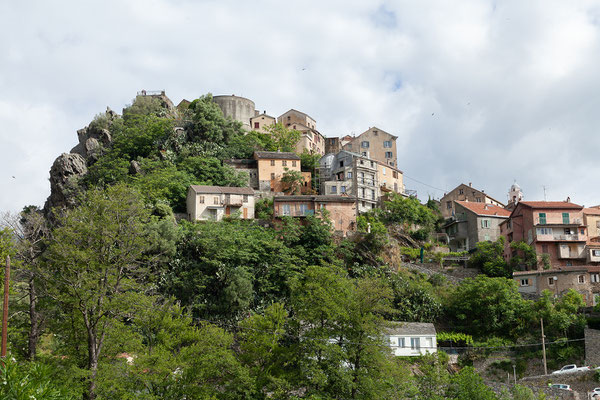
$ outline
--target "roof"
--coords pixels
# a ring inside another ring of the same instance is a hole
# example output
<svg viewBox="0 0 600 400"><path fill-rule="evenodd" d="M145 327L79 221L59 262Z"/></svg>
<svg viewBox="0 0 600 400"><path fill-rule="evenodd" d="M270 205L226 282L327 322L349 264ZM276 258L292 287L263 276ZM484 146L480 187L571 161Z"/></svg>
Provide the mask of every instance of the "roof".
<svg viewBox="0 0 600 400"><path fill-rule="evenodd" d="M346 196L322 195L292 195L290 196L276 196L273 198L274 202L299 201L304 201L327 202L340 202L353 203L356 201L356 197Z"/></svg>
<svg viewBox="0 0 600 400"><path fill-rule="evenodd" d="M296 160L300 160L300 157L296 154L292 152L277 152L259 151L255 151L254 153L254 157L258 159L275 159Z"/></svg>
<svg viewBox="0 0 600 400"><path fill-rule="evenodd" d="M478 215L491 216L507 218L511 215L511 212L501 207L491 204L474 202L462 201L454 201L463 207L468 210Z"/></svg>
<svg viewBox="0 0 600 400"><path fill-rule="evenodd" d="M518 203L531 208L538 208L559 209L582 209L583 206L568 202L564 201L522 201Z"/></svg>
<svg viewBox="0 0 600 400"><path fill-rule="evenodd" d="M519 271L513 272L513 277L523 276L544 275L561 274L565 273L586 272L589 267L583 266L578 267L567 267L563 268L559 267L557 268L546 270Z"/></svg>
<svg viewBox="0 0 600 400"><path fill-rule="evenodd" d="M227 165L244 165L249 167L251 166L256 167L256 160L254 159L227 159L223 160L223 163Z"/></svg>
<svg viewBox="0 0 600 400"><path fill-rule="evenodd" d="M492 200L500 204L504 205L505 204L501 202L492 197L483 191L475 188L469 185L467 185L463 183L462 183L457 186L457 187L453 189L449 192L444 194L445 195L441 198L443 199L444 198L450 193L460 188L461 187L465 187L469 189L470 190L475 191Z"/></svg>
<svg viewBox="0 0 600 400"><path fill-rule="evenodd" d="M394 322L393 325L385 329L385 332L389 335L436 335L435 327L433 323L426 323L404 322Z"/></svg>
<svg viewBox="0 0 600 400"><path fill-rule="evenodd" d="M190 187L195 193L206 194L243 194L254 195L254 189L247 187L222 187L218 186L196 185L191 185Z"/></svg>
<svg viewBox="0 0 600 400"><path fill-rule="evenodd" d="M584 208L583 211L584 214L587 215L596 215L600 216L600 209L596 208Z"/></svg>
<svg viewBox="0 0 600 400"><path fill-rule="evenodd" d="M262 116L263 117L267 117L272 119L276 119L276 118L267 114L263 112L263 113L256 115L255 116L250 118L251 119L257 118Z"/></svg>
<svg viewBox="0 0 600 400"><path fill-rule="evenodd" d="M373 126L374 127L371 127L364 132L357 136L359 137L364 134L372 130L376 130L379 132L381 132L389 135L395 139L399 138L398 137L377 127Z"/></svg>
<svg viewBox="0 0 600 400"><path fill-rule="evenodd" d="M316 122L316 120L305 113L294 109L291 109L287 111L286 112L279 116L279 118L283 117L284 115L290 112L295 112L305 116Z"/></svg>

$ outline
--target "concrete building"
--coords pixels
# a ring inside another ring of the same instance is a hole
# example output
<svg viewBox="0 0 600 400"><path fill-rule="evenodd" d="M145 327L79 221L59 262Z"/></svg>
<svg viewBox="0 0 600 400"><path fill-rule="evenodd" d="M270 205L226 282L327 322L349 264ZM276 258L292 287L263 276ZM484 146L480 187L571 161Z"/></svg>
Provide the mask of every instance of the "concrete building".
<svg viewBox="0 0 600 400"><path fill-rule="evenodd" d="M325 154L325 138L316 128L316 121L306 114L297 110L291 109L278 117L278 123L281 123L285 128L296 130L302 134L296 148L296 153L301 154L306 150L310 153Z"/></svg>
<svg viewBox="0 0 600 400"><path fill-rule="evenodd" d="M311 215L321 216L320 210L326 210L333 226L334 231L343 236L347 236L348 232L356 231L356 199L348 196L312 195L301 195L297 196L276 196L273 198L274 202L274 218L280 218L284 216L298 217L302 218Z"/></svg>
<svg viewBox="0 0 600 400"><path fill-rule="evenodd" d="M514 241L523 241L532 246L538 255L548 254L552 268L583 266L587 264L586 244L588 239L587 230L583 218L583 207L568 201L521 201L516 206L508 219L500 224L501 234L506 238L504 256L507 262L518 253L509 246ZM542 264L538 263L538 269L542 269Z"/></svg>
<svg viewBox="0 0 600 400"><path fill-rule="evenodd" d="M254 191L250 188L228 187L191 185L188 190L186 202L188 218L190 221L203 220L221 221L223 217L233 215L239 212L240 217L244 219L254 219L255 206Z"/></svg>
<svg viewBox="0 0 600 400"><path fill-rule="evenodd" d="M519 292L534 298L541 296L543 290L548 290L558 298L572 288L581 294L586 302L587 306L594 306L600 303L600 267L578 266L576 267L559 267L548 270L526 271L514 271L513 278L517 283Z"/></svg>
<svg viewBox="0 0 600 400"><path fill-rule="evenodd" d="M217 96L213 96L213 100L220 108L225 116L242 123L242 128L247 131L251 130L250 119L256 116L255 103L251 100L246 98L233 95L230 96L226 95L219 95Z"/></svg>
<svg viewBox="0 0 600 400"><path fill-rule="evenodd" d="M347 137L340 139L344 143L340 143L343 150L354 152L391 166L398 167L396 144L397 137L376 127L372 127L367 130L356 137L352 137L349 142Z"/></svg>
<svg viewBox="0 0 600 400"><path fill-rule="evenodd" d="M268 115L264 111L263 113L250 118L250 126L252 130L263 133L267 133L265 127L273 125L276 123L276 118Z"/></svg>
<svg viewBox="0 0 600 400"><path fill-rule="evenodd" d="M437 353L437 343L435 326L431 323L395 322L393 326L385 329L385 335L392 352L396 356L420 356L429 353Z"/></svg>
<svg viewBox="0 0 600 400"><path fill-rule="evenodd" d="M451 251L470 251L475 249L478 242L485 241L495 241L501 236L500 231L500 223L508 219L510 215L510 212L498 206L491 204L460 201L455 201L455 214L447 222L444 229L449 238L449 246Z"/></svg>
<svg viewBox="0 0 600 400"><path fill-rule="evenodd" d="M283 192L284 187L280 181L286 171L296 171L301 172L301 167L300 158L297 154L289 152L274 152L258 151L253 154L257 164L258 191ZM310 181L306 184L310 187ZM310 178L310 173L307 174Z"/></svg>
<svg viewBox="0 0 600 400"><path fill-rule="evenodd" d="M403 172L397 168L387 164L377 161L378 179L380 187L381 192L383 193L392 191L396 193L402 194L406 191L404 189L403 176Z"/></svg>
<svg viewBox="0 0 600 400"><path fill-rule="evenodd" d="M378 178L378 166L377 162L359 154L346 151L342 151L337 154L329 154L321 158L320 165L320 193L326 195L348 195L357 199L357 208L360 213L368 211L378 206L380 199L380 188Z"/></svg>
<svg viewBox="0 0 600 400"><path fill-rule="evenodd" d="M600 208L593 207L595 208L583 208L583 214L584 224L587 228L588 234L586 245L586 257L588 265L600 265Z"/></svg>
<svg viewBox="0 0 600 400"><path fill-rule="evenodd" d="M485 193L484 191L473 188L470 182L469 185L461 184L451 191L445 194L440 200L440 210L443 217L447 219L453 215L455 211L454 207L455 201L466 201L479 203L492 204L504 208L505 205Z"/></svg>

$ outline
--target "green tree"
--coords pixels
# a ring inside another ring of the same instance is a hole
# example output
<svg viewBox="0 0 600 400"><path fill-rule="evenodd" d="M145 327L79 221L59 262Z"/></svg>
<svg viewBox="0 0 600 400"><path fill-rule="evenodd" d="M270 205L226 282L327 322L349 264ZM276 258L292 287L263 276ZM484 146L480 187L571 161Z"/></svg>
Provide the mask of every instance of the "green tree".
<svg viewBox="0 0 600 400"><path fill-rule="evenodd" d="M59 221L59 225L53 232L47 255L48 263L48 279L52 284L52 295L67 312L72 312L73 328L82 331L86 341L87 352L86 359L86 368L89 372L89 383L86 397L92 399L96 397L96 377L100 358L103 352L103 347L114 324L120 321L129 305L122 301L127 292L141 290L135 276L144 275L142 264L144 252L150 247L144 232L144 224L149 220L149 211L145 209L138 193L123 185L109 187L106 191L95 189L88 191L78 207L65 213Z"/></svg>
<svg viewBox="0 0 600 400"><path fill-rule="evenodd" d="M449 392L450 396L448 397L458 400L495 400L498 398L493 391L484 383L482 378L478 375L472 367L465 367L456 375L451 380L451 384Z"/></svg>
<svg viewBox="0 0 600 400"><path fill-rule="evenodd" d="M537 316L536 320L539 322L539 317L544 319L545 333L550 337L558 338L559 337L567 337L569 330L573 330L580 334L585 326L585 317L578 311L586 305L585 301L582 295L573 289L569 289L566 293L562 295L559 299L555 298L553 293L548 290L544 290L541 297L535 302L534 306Z"/></svg>
<svg viewBox="0 0 600 400"><path fill-rule="evenodd" d="M213 100L212 95L207 94L191 102L185 116L185 128L187 137L187 141L202 144L212 143L221 146L228 144L235 137L243 135L241 123L234 121L230 118L225 118L220 108Z"/></svg>
<svg viewBox="0 0 600 400"><path fill-rule="evenodd" d="M5 400L73 400L77 397L69 388L56 378L55 374L49 366L38 362L30 363L19 363L9 357L0 364L0 372L3 381L0 387L0 397Z"/></svg>
<svg viewBox="0 0 600 400"><path fill-rule="evenodd" d="M290 195L296 195L300 194L301 188L303 184L304 180L302 175L300 171L290 170L285 167L285 171L282 176L281 181L283 188L284 192Z"/></svg>
<svg viewBox="0 0 600 400"><path fill-rule="evenodd" d="M282 123L275 123L277 124L269 125L265 126L265 131L273 138L273 147L267 150L271 151L294 152L296 151L296 146L299 141L301 137L301 133L299 131L291 129L284 127Z"/></svg>
<svg viewBox="0 0 600 400"><path fill-rule="evenodd" d="M478 242L476 246L476 251L471 256L469 260L469 266L472 268L477 268L489 277L502 277L509 278L512 276L512 272L509 268L503 257L504 247L504 237L500 237L494 242Z"/></svg>
<svg viewBox="0 0 600 400"><path fill-rule="evenodd" d="M517 251L517 256L512 257L510 260L510 266L513 270L520 269L524 267L530 269L537 269L537 264L538 262L536 253L534 248L523 241L514 241L510 243L510 247L513 251Z"/></svg>

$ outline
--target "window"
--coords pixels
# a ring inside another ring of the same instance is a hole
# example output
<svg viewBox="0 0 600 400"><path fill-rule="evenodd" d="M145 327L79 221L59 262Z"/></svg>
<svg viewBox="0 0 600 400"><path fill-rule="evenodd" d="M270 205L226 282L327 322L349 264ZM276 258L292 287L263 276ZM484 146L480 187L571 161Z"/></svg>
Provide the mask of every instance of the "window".
<svg viewBox="0 0 600 400"><path fill-rule="evenodd" d="M219 204L219 197L216 197L216 195L213 199L213 203L216 205Z"/></svg>
<svg viewBox="0 0 600 400"><path fill-rule="evenodd" d="M398 338L398 347L404 348L405 346L405 338Z"/></svg>
<svg viewBox="0 0 600 400"><path fill-rule="evenodd" d="M536 228L536 235L552 235L552 228ZM547 248L547 245L546 246Z"/></svg>
<svg viewBox="0 0 600 400"><path fill-rule="evenodd" d="M344 161L343 160L339 162L339 167L341 167L339 168L344 167Z"/></svg>
<svg viewBox="0 0 600 400"><path fill-rule="evenodd" d="M451 201L447 201L447 209L452 209L452 203Z"/></svg>
<svg viewBox="0 0 600 400"><path fill-rule="evenodd" d="M287 216L291 215L291 209L289 204L285 204L281 205L281 214L285 216Z"/></svg>
<svg viewBox="0 0 600 400"><path fill-rule="evenodd" d="M366 197L364 195L365 192L363 191L366 189L362 188L359 188L359 194L361 198L362 198ZM364 207L364 204L363 205Z"/></svg>
<svg viewBox="0 0 600 400"><path fill-rule="evenodd" d="M200 196L199 198L199 202L200 204L204 204L205 200L205 196Z"/></svg>
<svg viewBox="0 0 600 400"><path fill-rule="evenodd" d="M520 282L520 286L524 286L523 287L529 286L529 279L521 279Z"/></svg>
<svg viewBox="0 0 600 400"><path fill-rule="evenodd" d="M374 199L375 199L375 191L371 189L371 198Z"/></svg>
<svg viewBox="0 0 600 400"><path fill-rule="evenodd" d="M481 203L482 201L483 200L479 197L476 197L476 202Z"/></svg>
<svg viewBox="0 0 600 400"><path fill-rule="evenodd" d="M547 254L548 252L548 245L546 244L542 244L542 253L543 253Z"/></svg>
<svg viewBox="0 0 600 400"><path fill-rule="evenodd" d="M347 179L351 179L352 177L352 172L348 172L346 176L347 176Z"/></svg>
<svg viewBox="0 0 600 400"><path fill-rule="evenodd" d="M301 204L300 203L299 208L300 215L307 215L309 212L308 205L306 204Z"/></svg>
<svg viewBox="0 0 600 400"><path fill-rule="evenodd" d="M567 224L571 223L569 221L569 213L562 213L563 224Z"/></svg>
<svg viewBox="0 0 600 400"><path fill-rule="evenodd" d="M546 224L546 213L539 213L538 218L539 216L539 224Z"/></svg>
<svg viewBox="0 0 600 400"><path fill-rule="evenodd" d="M372 160L370 163L371 168L375 167L374 166L374 162Z"/></svg>
<svg viewBox="0 0 600 400"><path fill-rule="evenodd" d="M572 266L572 262L570 261L566 261L566 266Z"/></svg>
<svg viewBox="0 0 600 400"><path fill-rule="evenodd" d="M271 166L275 166L275 160L270 160L270 164Z"/></svg>
<svg viewBox="0 0 600 400"><path fill-rule="evenodd" d="M290 116L287 116L287 117L288 122L291 118Z"/></svg>
<svg viewBox="0 0 600 400"><path fill-rule="evenodd" d="M484 238L485 241L490 241L490 236L489 235L485 235Z"/></svg>
<svg viewBox="0 0 600 400"><path fill-rule="evenodd" d="M331 186L331 190L330 193L333 194L337 194L337 186Z"/></svg>
<svg viewBox="0 0 600 400"><path fill-rule="evenodd" d="M275 178L275 173L271 173L271 180L274 180Z"/></svg>
<svg viewBox="0 0 600 400"><path fill-rule="evenodd" d="M378 131L377 130L373 130L373 134L376 136L378 136Z"/></svg>
<svg viewBox="0 0 600 400"><path fill-rule="evenodd" d="M578 283L582 284L585 283L585 275L579 275L578 278Z"/></svg>
<svg viewBox="0 0 600 400"><path fill-rule="evenodd" d="M259 122L254 122L254 128L257 129L259 128Z"/></svg>
<svg viewBox="0 0 600 400"><path fill-rule="evenodd" d="M509 243L513 241L513 234L512 232L508 234L507 237Z"/></svg>
<svg viewBox="0 0 600 400"><path fill-rule="evenodd" d="M369 148L369 142L367 141L362 141L361 143L361 147L364 148Z"/></svg>
<svg viewBox="0 0 600 400"><path fill-rule="evenodd" d="M512 225L512 221L509 219L506 224L507 229L511 229Z"/></svg>
<svg viewBox="0 0 600 400"><path fill-rule="evenodd" d="M340 193L346 193L346 186L341 186Z"/></svg>
<svg viewBox="0 0 600 400"><path fill-rule="evenodd" d="M549 277L548 280L548 284L549 286L553 286L555 283L554 277Z"/></svg>
<svg viewBox="0 0 600 400"><path fill-rule="evenodd" d="M297 166L297 162L298 161L294 160L292 162L292 167L296 167Z"/></svg>
<svg viewBox="0 0 600 400"><path fill-rule="evenodd" d="M491 220L489 219L482 219L481 222L481 227L484 228L490 228L491 224Z"/></svg>
<svg viewBox="0 0 600 400"><path fill-rule="evenodd" d="M248 195L244 194L246 195L243 195L243 203L247 203L248 201Z"/></svg>
<svg viewBox="0 0 600 400"><path fill-rule="evenodd" d="M385 152L385 158L393 158L393 153L391 152Z"/></svg>
<svg viewBox="0 0 600 400"><path fill-rule="evenodd" d="M412 338L412 337L410 338L411 342L411 349L414 350L419 350L420 348L420 338Z"/></svg>
<svg viewBox="0 0 600 400"><path fill-rule="evenodd" d="M592 250L592 256L599 257L600 257L600 250Z"/></svg>
<svg viewBox="0 0 600 400"><path fill-rule="evenodd" d="M459 193L460 195L464 194L464 190L463 189L459 189Z"/></svg>
<svg viewBox="0 0 600 400"><path fill-rule="evenodd" d="M282 166L287 166L287 160L282 160Z"/></svg>
<svg viewBox="0 0 600 400"><path fill-rule="evenodd" d="M392 141L384 141L383 146L385 148L391 148L392 146Z"/></svg>
<svg viewBox="0 0 600 400"><path fill-rule="evenodd" d="M384 167L383 166L382 171L383 175L386 175L386 168Z"/></svg>
<svg viewBox="0 0 600 400"><path fill-rule="evenodd" d="M585 229L584 228L580 228L580 234L583 235L585 234Z"/></svg>
<svg viewBox="0 0 600 400"><path fill-rule="evenodd" d="M395 171L393 171L392 174L393 178L398 178L398 173Z"/></svg>
<svg viewBox="0 0 600 400"><path fill-rule="evenodd" d="M590 281L593 283L599 283L600 281L600 274L596 274L598 273L594 274L590 274Z"/></svg>
<svg viewBox="0 0 600 400"><path fill-rule="evenodd" d="M362 152L363 157L364 156L367 156L367 152Z"/></svg>

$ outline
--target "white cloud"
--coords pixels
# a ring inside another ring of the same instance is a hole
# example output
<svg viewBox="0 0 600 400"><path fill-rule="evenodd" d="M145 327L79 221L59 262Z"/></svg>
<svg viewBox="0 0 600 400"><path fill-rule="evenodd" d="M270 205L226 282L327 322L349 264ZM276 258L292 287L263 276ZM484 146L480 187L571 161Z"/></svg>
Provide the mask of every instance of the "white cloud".
<svg viewBox="0 0 600 400"><path fill-rule="evenodd" d="M501 200L515 177L530 200L543 198L542 185L548 185L550 199L571 198L586 204L600 203L600 191L591 184L600 171L594 154L600 143L595 131L600 121L597 110L600 9L594 1L573 3L553 0L527 2L466 0L459 2L431 1L262 1L256 2L159 0L38 2L5 2L0 5L0 35L11 40L0 41L0 139L1 146L0 209L18 210L23 204L42 203L48 193L47 173L54 158L76 144L76 131L109 105L118 112L141 89L165 89L174 102L206 93L243 95L254 100L259 108L275 115L295 107L316 118L319 130L330 136L362 131L373 125L398 135L400 166L407 175L441 189L450 189L462 182L470 182ZM407 178L406 185L417 189L423 197L442 193ZM27 180L7 179L13 169L26 175Z"/></svg>

